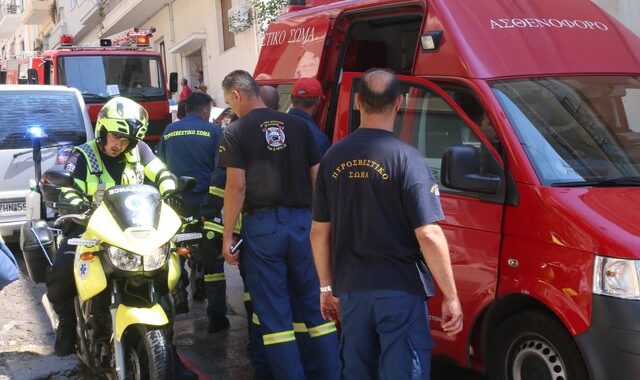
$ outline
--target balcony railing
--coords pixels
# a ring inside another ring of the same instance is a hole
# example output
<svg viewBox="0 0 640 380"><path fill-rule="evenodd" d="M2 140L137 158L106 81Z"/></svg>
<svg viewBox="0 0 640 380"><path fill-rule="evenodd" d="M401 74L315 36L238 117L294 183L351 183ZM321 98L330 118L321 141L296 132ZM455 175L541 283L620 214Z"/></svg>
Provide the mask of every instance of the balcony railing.
<svg viewBox="0 0 640 380"><path fill-rule="evenodd" d="M53 0L26 0L24 4L24 8L22 18L22 23L28 25L38 25L46 23L51 17L51 9L53 4Z"/></svg>
<svg viewBox="0 0 640 380"><path fill-rule="evenodd" d="M24 9L24 5L22 0L0 0L0 39L10 38L21 25L21 16Z"/></svg>
<svg viewBox="0 0 640 380"><path fill-rule="evenodd" d="M104 5L103 8L105 17L107 15L113 10L121 3L124 1L122 0L106 0Z"/></svg>
<svg viewBox="0 0 640 380"><path fill-rule="evenodd" d="M0 0L0 17L7 15L20 15L24 9L24 5L22 0Z"/></svg>

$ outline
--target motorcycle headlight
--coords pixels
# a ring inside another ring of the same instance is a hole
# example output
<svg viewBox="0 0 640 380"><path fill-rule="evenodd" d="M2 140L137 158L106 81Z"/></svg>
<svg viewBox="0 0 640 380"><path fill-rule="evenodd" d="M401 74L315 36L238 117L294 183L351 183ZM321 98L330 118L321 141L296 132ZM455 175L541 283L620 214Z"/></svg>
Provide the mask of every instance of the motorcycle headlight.
<svg viewBox="0 0 640 380"><path fill-rule="evenodd" d="M122 249L114 246L110 246L107 250L109 258L112 264L117 268L124 271L142 271L142 256L136 254Z"/></svg>
<svg viewBox="0 0 640 380"><path fill-rule="evenodd" d="M155 270L161 268L164 264L168 256L169 249L169 244L166 244L156 249L151 253L144 256L144 271L150 271Z"/></svg>
<svg viewBox="0 0 640 380"><path fill-rule="evenodd" d="M612 258L599 256L595 256L594 264L593 293L627 299L640 299L640 262L635 260Z"/></svg>

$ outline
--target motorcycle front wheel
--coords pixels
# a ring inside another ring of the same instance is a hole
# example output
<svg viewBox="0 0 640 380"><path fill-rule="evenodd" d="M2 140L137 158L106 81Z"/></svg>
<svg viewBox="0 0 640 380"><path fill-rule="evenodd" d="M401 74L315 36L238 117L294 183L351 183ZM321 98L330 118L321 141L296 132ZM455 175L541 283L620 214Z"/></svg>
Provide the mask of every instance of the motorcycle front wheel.
<svg viewBox="0 0 640 380"><path fill-rule="evenodd" d="M124 345L126 369L126 379L139 380L151 379L168 380L174 378L174 371L172 350L167 338L162 330L149 330L145 326L135 325L129 328L126 333L123 341Z"/></svg>

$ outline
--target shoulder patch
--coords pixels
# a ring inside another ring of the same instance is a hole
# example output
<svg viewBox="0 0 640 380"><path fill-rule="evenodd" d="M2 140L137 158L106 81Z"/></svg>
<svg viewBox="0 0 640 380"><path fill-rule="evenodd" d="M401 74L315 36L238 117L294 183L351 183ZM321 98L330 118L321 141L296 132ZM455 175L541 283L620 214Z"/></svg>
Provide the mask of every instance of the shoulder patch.
<svg viewBox="0 0 640 380"><path fill-rule="evenodd" d="M439 189L438 185L436 184L435 184L431 187L430 192L433 194L437 196L440 196Z"/></svg>

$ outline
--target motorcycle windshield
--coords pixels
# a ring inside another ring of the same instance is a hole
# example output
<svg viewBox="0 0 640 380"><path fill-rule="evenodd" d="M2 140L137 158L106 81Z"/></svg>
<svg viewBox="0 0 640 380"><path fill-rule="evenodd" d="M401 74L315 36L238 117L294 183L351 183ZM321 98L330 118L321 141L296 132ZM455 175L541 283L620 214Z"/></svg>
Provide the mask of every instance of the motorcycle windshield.
<svg viewBox="0 0 640 380"><path fill-rule="evenodd" d="M120 228L124 230L131 227L148 228L152 228L157 229L159 221L161 206L161 198L160 194L156 188L146 185L118 185L107 190L103 198L103 202Z"/></svg>

